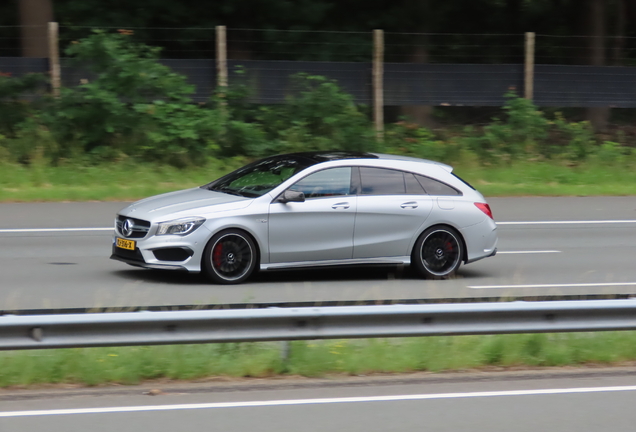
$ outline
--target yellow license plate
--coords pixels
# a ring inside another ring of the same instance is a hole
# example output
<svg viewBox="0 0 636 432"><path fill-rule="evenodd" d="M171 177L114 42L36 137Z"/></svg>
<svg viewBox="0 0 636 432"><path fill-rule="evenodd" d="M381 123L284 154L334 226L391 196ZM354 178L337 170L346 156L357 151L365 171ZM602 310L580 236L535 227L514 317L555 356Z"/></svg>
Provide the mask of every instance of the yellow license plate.
<svg viewBox="0 0 636 432"><path fill-rule="evenodd" d="M116 238L116 247L120 248L134 251L135 249L135 241L122 239L120 238Z"/></svg>

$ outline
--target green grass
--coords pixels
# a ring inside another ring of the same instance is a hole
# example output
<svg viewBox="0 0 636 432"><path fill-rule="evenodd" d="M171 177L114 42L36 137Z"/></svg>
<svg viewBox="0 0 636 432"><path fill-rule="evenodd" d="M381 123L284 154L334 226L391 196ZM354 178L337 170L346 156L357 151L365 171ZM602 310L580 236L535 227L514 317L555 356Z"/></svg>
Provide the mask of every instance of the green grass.
<svg viewBox="0 0 636 432"><path fill-rule="evenodd" d="M636 195L636 168L631 164L626 163L618 164L605 164L595 161L591 161L577 166L570 166L557 162L518 162L508 166L483 167L476 164L456 164L455 172L474 186L486 196L584 196L613 195L617 196Z"/></svg>
<svg viewBox="0 0 636 432"><path fill-rule="evenodd" d="M434 372L499 367L573 366L590 364L615 365L636 360L636 332L607 332L603 333L584 333L433 337L421 338L309 341L291 342L291 355L287 361L282 361L280 343L256 343L72 349L0 352L0 387L18 386L57 383L77 383L87 385L96 385L108 383L135 384L146 380L163 378L183 380L198 379L215 376L246 377L268 377L278 375L297 375L316 377L334 374L358 375L363 374L426 371Z"/></svg>
<svg viewBox="0 0 636 432"><path fill-rule="evenodd" d="M240 166L246 162L243 158L210 162L205 166L182 169L152 164L140 164L129 161L92 166L69 164L57 167L38 165L28 167L16 164L0 164L0 202L61 201L98 201L133 200L165 192L203 185ZM462 160L453 164L457 173L487 196L585 196L608 195L636 195L636 161L610 165L592 161L573 167L560 162L535 162L523 161L501 166L482 166L471 160Z"/></svg>
<svg viewBox="0 0 636 432"><path fill-rule="evenodd" d="M131 162L111 163L95 166L84 166L77 164L69 164L57 167L45 165L27 167L16 164L0 164L0 201L7 202L52 201L84 201L133 200L161 193L203 185L242 165L245 161L231 159L210 163L203 167L195 167L184 169L178 169L170 166L149 164L139 164Z"/></svg>

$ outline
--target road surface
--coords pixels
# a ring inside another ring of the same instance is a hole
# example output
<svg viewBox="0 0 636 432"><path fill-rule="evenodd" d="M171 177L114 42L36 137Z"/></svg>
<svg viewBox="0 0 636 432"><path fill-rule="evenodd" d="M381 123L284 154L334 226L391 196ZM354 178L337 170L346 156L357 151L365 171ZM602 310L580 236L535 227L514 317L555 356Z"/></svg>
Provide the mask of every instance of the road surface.
<svg viewBox="0 0 636 432"><path fill-rule="evenodd" d="M498 198L489 200L499 227L499 252L498 256L461 267L458 279L442 281L422 280L399 268L355 268L261 273L241 286L214 286L199 275L139 269L109 259L114 214L127 203L50 203L0 204L0 309L60 308L71 307L114 307L156 305L273 302L304 302L485 297L501 298L535 296L636 293L636 197Z"/></svg>
<svg viewBox="0 0 636 432"><path fill-rule="evenodd" d="M327 380L256 380L222 384L213 383L104 388L63 391L0 391L0 431L40 432L165 431L198 430L232 432L256 431L269 432L301 431L306 432L338 431L363 432L411 432L421 430L441 432L473 431L508 432L558 431L563 432L632 432L636 423L636 376L634 368L613 370L580 369L563 372L488 373L466 374L421 374L368 378L346 378ZM152 389L157 396L143 395Z"/></svg>

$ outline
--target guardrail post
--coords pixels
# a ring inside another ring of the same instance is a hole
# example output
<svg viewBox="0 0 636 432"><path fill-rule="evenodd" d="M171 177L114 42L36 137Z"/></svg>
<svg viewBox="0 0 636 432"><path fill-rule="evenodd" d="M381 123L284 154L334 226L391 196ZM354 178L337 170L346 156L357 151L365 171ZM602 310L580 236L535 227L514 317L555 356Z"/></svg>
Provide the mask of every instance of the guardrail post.
<svg viewBox="0 0 636 432"><path fill-rule="evenodd" d="M524 97L529 100L533 100L534 84L535 41L535 32L527 32L525 35L525 57L524 80Z"/></svg>
<svg viewBox="0 0 636 432"><path fill-rule="evenodd" d="M281 342L281 360L286 369L291 355L291 342L287 340Z"/></svg>

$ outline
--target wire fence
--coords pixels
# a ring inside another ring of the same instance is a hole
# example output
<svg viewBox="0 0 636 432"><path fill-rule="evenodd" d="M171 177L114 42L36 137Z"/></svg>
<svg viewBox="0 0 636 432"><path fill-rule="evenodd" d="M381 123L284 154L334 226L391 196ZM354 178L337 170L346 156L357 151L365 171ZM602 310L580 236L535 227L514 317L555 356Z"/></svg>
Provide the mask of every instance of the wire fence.
<svg viewBox="0 0 636 432"><path fill-rule="evenodd" d="M390 63L424 63L447 64L507 64L524 63L524 34L430 34L408 33L385 33L385 62Z"/></svg>
<svg viewBox="0 0 636 432"><path fill-rule="evenodd" d="M11 57L18 57L22 55L20 31L22 27L16 26L0 26L0 56Z"/></svg>
<svg viewBox="0 0 636 432"><path fill-rule="evenodd" d="M44 72L48 70L48 55L43 55L36 57L21 57L27 52L32 51L33 47L47 47L48 41L46 30L46 26L0 26L0 76L21 76L28 73L37 72Z"/></svg>
<svg viewBox="0 0 636 432"><path fill-rule="evenodd" d="M538 64L590 65L592 56L592 45L597 45L600 49L601 64L611 66L636 66L636 37L607 36L602 38L587 36L569 36L545 35L539 34L537 38L535 61Z"/></svg>
<svg viewBox="0 0 636 432"><path fill-rule="evenodd" d="M527 84L528 47L523 34L482 34L384 33L383 54L383 92L385 105L500 106L505 102L504 94L512 89L521 95ZM226 33L229 84L244 83L250 88L252 102L269 104L283 102L291 86L291 76L303 72L333 79L359 103L372 104L374 92L372 77L374 45L372 32L348 32L228 28ZM534 100L540 106L575 107L603 106L636 107L636 38L611 36L600 40L585 36L559 36L538 34L532 51ZM101 31L125 34L134 41L161 48L161 62L187 78L196 87L195 101L206 101L215 90L217 79L217 45L216 28L125 28L111 27ZM0 75L19 76L29 72L46 72L50 69L47 56L23 56L27 44L49 46L45 28L27 29L17 26L1 26L0 31ZM63 86L75 86L88 79L88 74L66 58L65 51L71 44L92 34L95 30L89 27L61 26L57 42L61 57L61 77Z"/></svg>

